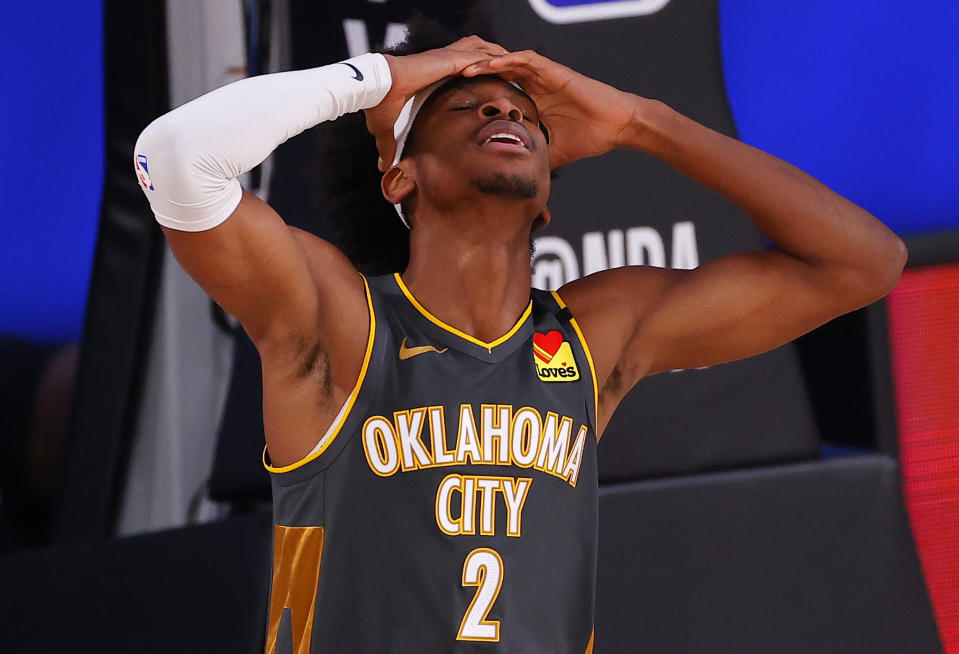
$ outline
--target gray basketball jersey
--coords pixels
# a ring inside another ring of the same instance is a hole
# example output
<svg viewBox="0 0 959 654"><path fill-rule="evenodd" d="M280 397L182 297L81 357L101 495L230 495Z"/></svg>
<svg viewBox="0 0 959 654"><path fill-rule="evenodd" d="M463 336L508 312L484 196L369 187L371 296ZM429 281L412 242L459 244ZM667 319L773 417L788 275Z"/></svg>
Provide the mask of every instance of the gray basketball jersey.
<svg viewBox="0 0 959 654"><path fill-rule="evenodd" d="M591 651L597 554L596 389L590 356L575 321L557 294L533 290L529 306L512 329L501 338L487 344L443 323L419 304L396 274L368 279L367 293L372 317L369 343L359 381L334 426L311 456L283 468L270 467L274 500L274 566L266 650L270 653L449 653L580 654Z"/></svg>

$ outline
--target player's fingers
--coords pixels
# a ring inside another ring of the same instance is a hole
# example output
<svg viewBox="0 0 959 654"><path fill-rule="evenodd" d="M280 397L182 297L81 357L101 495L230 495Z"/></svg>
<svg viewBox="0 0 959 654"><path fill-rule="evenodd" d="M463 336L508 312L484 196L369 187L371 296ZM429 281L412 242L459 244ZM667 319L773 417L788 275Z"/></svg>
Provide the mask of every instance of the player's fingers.
<svg viewBox="0 0 959 654"><path fill-rule="evenodd" d="M503 65L493 66L493 62L497 60L496 58L487 59L475 62L464 68L462 75L469 77L478 75L489 74L504 76L518 74L524 74L523 69L529 67L518 65Z"/></svg>
<svg viewBox="0 0 959 654"><path fill-rule="evenodd" d="M540 57L531 51L525 51L521 53L508 53L504 55L494 56L490 58L476 62L474 65L477 70L481 70L480 74L497 74L502 71L525 69L532 71L538 71L542 69L542 65L544 61L549 61Z"/></svg>
<svg viewBox="0 0 959 654"><path fill-rule="evenodd" d="M490 66L490 60L482 60L473 63L465 67L462 71L462 75L469 77L485 74L492 74Z"/></svg>
<svg viewBox="0 0 959 654"><path fill-rule="evenodd" d="M394 138L381 135L375 137L378 154L377 166L380 172L385 172L389 167L390 162L391 164L395 154L396 144Z"/></svg>
<svg viewBox="0 0 959 654"><path fill-rule="evenodd" d="M500 56L508 54L509 51L501 45L494 43L485 43L485 51L486 51L496 56Z"/></svg>
<svg viewBox="0 0 959 654"><path fill-rule="evenodd" d="M538 53L533 50L524 50L520 51L510 52L494 58L491 63L494 69L501 67L511 67L519 65L529 66L533 68L539 68L550 61Z"/></svg>
<svg viewBox="0 0 959 654"><path fill-rule="evenodd" d="M458 46L464 49L471 49L478 50L496 56L508 53L508 51L500 45L492 42L487 41L475 35L471 35L460 39L452 45Z"/></svg>
<svg viewBox="0 0 959 654"><path fill-rule="evenodd" d="M472 52L481 53L490 57L495 57L502 56L509 53L503 47L496 44L486 44L484 43L477 47L466 50Z"/></svg>
<svg viewBox="0 0 959 654"><path fill-rule="evenodd" d="M454 70L452 74L458 74L465 68L474 64L487 62L497 55L487 52L475 50L457 52L452 59Z"/></svg>
<svg viewBox="0 0 959 654"><path fill-rule="evenodd" d="M464 68L473 64L487 61L497 55L475 49L465 50L446 49L441 52L443 58L441 68L436 68L437 76L430 83L446 76L459 75Z"/></svg>
<svg viewBox="0 0 959 654"><path fill-rule="evenodd" d="M540 71L530 66L521 64L516 64L504 67L503 66L495 68L490 65L492 60L487 61L478 62L465 68L462 73L464 77L472 77L480 75L494 75L510 81L515 81L522 85L526 85L540 81Z"/></svg>

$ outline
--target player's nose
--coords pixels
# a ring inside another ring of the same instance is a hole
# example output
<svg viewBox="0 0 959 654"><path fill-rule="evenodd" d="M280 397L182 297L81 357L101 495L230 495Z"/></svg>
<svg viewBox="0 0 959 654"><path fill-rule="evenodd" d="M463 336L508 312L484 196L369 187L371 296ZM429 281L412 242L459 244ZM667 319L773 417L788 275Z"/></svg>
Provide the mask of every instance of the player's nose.
<svg viewBox="0 0 959 654"><path fill-rule="evenodd" d="M523 118L523 113L508 97L503 97L490 100L482 104L480 108L481 114L487 118L491 118L501 116L509 119L515 122L521 122Z"/></svg>

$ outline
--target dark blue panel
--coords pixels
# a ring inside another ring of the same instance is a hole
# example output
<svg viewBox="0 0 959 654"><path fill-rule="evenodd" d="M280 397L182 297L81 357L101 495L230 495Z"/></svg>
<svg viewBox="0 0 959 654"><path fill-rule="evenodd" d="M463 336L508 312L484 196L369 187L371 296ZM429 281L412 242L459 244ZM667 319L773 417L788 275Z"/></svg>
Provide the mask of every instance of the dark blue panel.
<svg viewBox="0 0 959 654"><path fill-rule="evenodd" d="M0 195L3 199L3 236L0 247L0 333L13 333L49 341L72 339L79 335L92 259L102 182L103 147L102 2L75 2L62 0L50 3L9 2L4 11L0 56L4 64L4 102L0 104L3 150L0 159Z"/></svg>
<svg viewBox="0 0 959 654"><path fill-rule="evenodd" d="M880 217L898 232L905 235L959 225L959 75L959 50L954 45L959 28L959 4L952 0L929 0L923 3L853 0L822 0L811 2L759 2L743 0L721 0L721 35L729 99L742 139L795 163Z"/></svg>

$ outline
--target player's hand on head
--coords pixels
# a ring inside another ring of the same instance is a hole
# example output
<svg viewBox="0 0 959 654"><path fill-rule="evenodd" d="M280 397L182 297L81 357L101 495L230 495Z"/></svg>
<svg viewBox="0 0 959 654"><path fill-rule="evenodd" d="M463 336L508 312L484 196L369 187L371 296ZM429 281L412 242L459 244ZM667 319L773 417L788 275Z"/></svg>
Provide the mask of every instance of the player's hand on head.
<svg viewBox="0 0 959 654"><path fill-rule="evenodd" d="M493 74L520 84L536 103L540 119L550 132L550 164L553 168L578 159L600 155L620 145L632 122L635 96L588 77L530 50L507 53L482 60L466 67L461 74L468 77L486 74Z"/></svg>
<svg viewBox="0 0 959 654"><path fill-rule="evenodd" d="M385 55L389 65L392 78L391 89L382 102L374 108L365 110L367 128L375 138L379 156L379 169L384 172L392 161L396 147L393 132L393 127L405 103L420 90L446 77L460 74L469 65L508 53L503 47L474 36L468 36L460 39L445 47L410 55L398 56Z"/></svg>

